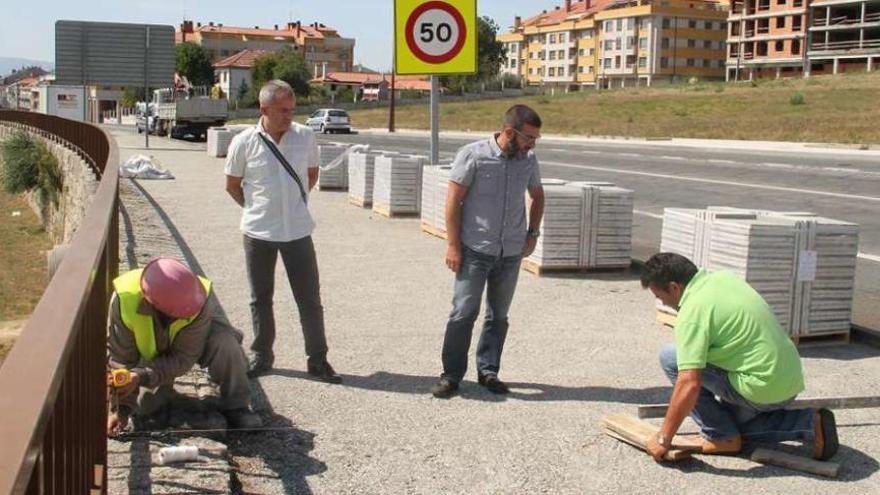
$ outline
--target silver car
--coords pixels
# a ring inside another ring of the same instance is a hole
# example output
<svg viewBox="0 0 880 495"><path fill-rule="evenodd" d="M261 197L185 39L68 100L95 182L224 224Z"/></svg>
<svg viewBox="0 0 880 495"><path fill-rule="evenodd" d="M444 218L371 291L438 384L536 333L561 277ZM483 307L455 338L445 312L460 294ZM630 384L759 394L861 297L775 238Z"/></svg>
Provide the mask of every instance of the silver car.
<svg viewBox="0 0 880 495"><path fill-rule="evenodd" d="M349 115L346 111L339 109L318 109L307 118L306 125L315 131L323 133L336 133L338 132L351 133L351 127Z"/></svg>

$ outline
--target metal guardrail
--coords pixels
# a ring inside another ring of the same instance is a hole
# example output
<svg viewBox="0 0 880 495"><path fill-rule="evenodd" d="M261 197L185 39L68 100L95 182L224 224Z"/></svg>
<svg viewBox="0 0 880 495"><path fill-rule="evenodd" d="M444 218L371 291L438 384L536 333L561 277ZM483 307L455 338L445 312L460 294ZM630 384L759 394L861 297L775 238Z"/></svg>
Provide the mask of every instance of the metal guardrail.
<svg viewBox="0 0 880 495"><path fill-rule="evenodd" d="M102 177L95 196L62 262L0 371L0 494L87 493L94 489L106 492L106 431L107 409L106 372L106 331L107 309L114 279L118 271L118 152L114 141L106 132L92 125L41 114L0 110L0 124L19 127L75 148Z"/></svg>

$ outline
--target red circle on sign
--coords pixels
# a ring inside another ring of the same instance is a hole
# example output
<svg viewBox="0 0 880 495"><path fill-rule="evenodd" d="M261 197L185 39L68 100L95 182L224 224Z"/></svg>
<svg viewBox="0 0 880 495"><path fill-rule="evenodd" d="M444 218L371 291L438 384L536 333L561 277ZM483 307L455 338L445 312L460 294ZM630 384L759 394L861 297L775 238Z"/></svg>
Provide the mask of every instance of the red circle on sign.
<svg viewBox="0 0 880 495"><path fill-rule="evenodd" d="M405 36L407 44L410 50L416 57L425 62L429 63L438 64L446 62L452 59L459 54L463 47L467 33L465 23L463 17L457 9L445 2L441 1L429 1L419 6L412 12L407 20L405 31ZM432 55L427 53L417 45L414 35L415 22L424 12L435 9L442 10L451 15L457 24L459 35L457 41L451 50L441 55Z"/></svg>

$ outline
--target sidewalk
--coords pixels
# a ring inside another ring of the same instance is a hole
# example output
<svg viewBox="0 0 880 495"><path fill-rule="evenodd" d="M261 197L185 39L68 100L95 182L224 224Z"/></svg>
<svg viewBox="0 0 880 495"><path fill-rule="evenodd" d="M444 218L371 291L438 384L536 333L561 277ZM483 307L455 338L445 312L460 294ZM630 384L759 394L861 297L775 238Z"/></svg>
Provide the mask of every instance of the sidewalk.
<svg viewBox="0 0 880 495"><path fill-rule="evenodd" d="M523 271L511 313L511 326L500 376L514 388L509 397L495 397L474 383L475 373L471 368L459 396L447 401L433 399L428 391L440 371L440 349L451 298L452 274L444 267L445 242L419 232L419 219L388 219L348 205L346 192L315 192L309 202L319 226L314 235L321 275L331 361L344 378L343 386L308 380L295 305L280 265L277 273L275 311L279 333L275 347L277 373L252 382L257 407L271 426L291 429L261 434L230 434L227 439L229 457L234 468L233 493L477 493L840 493L871 493L880 490L877 457L880 453L880 424L876 410L839 411L842 478L831 481L755 464L743 458L704 457L673 466L656 465L647 455L600 434L599 417L614 412L635 412L637 405L665 401L671 391L657 364L656 351L672 334L654 323L654 301L632 273L541 279ZM238 208L224 191L223 160L207 157L203 146L151 138L157 149L148 151L177 177L172 181L139 181L180 235L180 253L213 280L215 290L231 321L245 332L247 345L252 337ZM804 351L809 397L876 394L880 359L875 349L853 345ZM142 136L117 134L122 160L141 152Z"/></svg>
<svg viewBox="0 0 880 495"><path fill-rule="evenodd" d="M880 158L880 144L861 145L857 144L811 143L764 141L726 140L675 138L649 138L614 136L585 136L542 134L542 142L574 143L604 145L631 145L635 144L660 147L684 147L708 150L773 151L779 152L820 153L831 153L843 156L872 157ZM485 137L486 132L445 131L440 133L440 137L467 139L479 139ZM411 129L396 129L395 134L419 136L430 136L430 131ZM378 135L390 134L386 128L357 129L358 133Z"/></svg>

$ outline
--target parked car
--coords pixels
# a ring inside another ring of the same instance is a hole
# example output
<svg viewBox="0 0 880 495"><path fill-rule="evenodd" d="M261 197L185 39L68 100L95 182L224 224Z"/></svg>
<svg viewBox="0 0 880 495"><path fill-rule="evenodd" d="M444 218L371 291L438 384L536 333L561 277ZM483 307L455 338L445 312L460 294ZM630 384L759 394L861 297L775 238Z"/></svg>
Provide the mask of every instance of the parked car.
<svg viewBox="0 0 880 495"><path fill-rule="evenodd" d="M349 115L346 111L339 109L318 109L307 118L306 125L315 131L323 133L336 133L338 132L351 133L351 127Z"/></svg>

